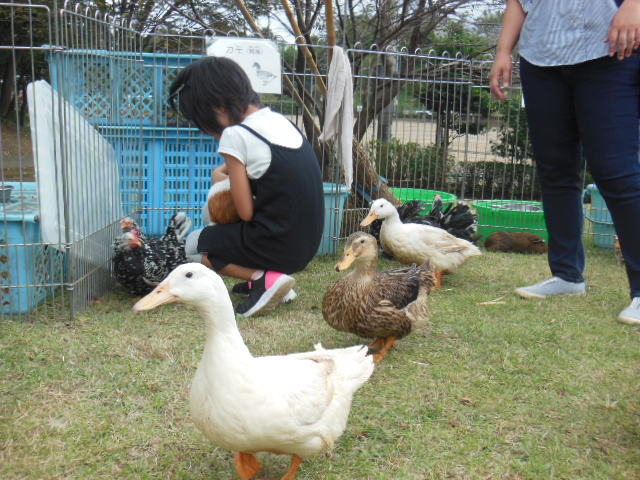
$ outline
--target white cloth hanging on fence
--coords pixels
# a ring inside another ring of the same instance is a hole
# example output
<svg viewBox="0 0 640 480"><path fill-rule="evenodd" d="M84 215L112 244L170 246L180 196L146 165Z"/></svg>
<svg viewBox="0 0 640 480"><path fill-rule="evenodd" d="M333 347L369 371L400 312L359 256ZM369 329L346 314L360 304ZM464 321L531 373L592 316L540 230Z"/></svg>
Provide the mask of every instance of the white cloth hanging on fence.
<svg viewBox="0 0 640 480"><path fill-rule="evenodd" d="M31 135L40 208L41 229L42 241L64 250L66 242L75 243L83 241L82 248L76 249L76 254L97 264L104 262L102 250L113 240L109 236L110 230L105 228L116 223L124 214L121 202L118 160L114 148L84 117L80 111L43 80L28 83L27 92Z"/></svg>
<svg viewBox="0 0 640 480"><path fill-rule="evenodd" d="M335 46L332 53L333 55L328 74L328 89L325 110L325 115L323 131L318 140L328 142L339 134L338 149L339 158L343 168L346 186L350 189L353 178L352 152L353 132L353 83L350 62L342 47Z"/></svg>

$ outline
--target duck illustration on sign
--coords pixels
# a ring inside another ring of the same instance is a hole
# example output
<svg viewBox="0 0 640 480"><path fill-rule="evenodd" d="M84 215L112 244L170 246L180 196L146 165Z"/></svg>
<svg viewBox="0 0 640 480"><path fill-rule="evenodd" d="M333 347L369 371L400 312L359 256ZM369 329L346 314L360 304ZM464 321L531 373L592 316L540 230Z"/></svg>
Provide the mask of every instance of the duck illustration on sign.
<svg viewBox="0 0 640 480"><path fill-rule="evenodd" d="M252 84L253 89L258 93L273 93L282 94L281 75L281 63L280 54L276 44L269 39L226 37L213 36L208 40L207 55L212 56L222 56L230 58L238 63L248 76Z"/></svg>
<svg viewBox="0 0 640 480"><path fill-rule="evenodd" d="M255 69L255 73L258 79L262 84L263 86L268 84L276 78L277 76L266 70L262 70L259 63L255 62L252 67Z"/></svg>

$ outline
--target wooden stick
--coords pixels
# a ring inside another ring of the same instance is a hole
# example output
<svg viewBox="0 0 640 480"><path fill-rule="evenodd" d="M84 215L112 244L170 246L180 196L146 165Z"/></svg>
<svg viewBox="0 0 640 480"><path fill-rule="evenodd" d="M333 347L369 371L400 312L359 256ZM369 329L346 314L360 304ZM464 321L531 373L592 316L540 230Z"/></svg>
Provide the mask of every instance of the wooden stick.
<svg viewBox="0 0 640 480"><path fill-rule="evenodd" d="M336 44L336 35L334 23L333 6L333 0L325 0L326 20L326 25L328 45L329 46L328 57L329 64L331 63L332 57L333 48Z"/></svg>
<svg viewBox="0 0 640 480"><path fill-rule="evenodd" d="M308 63L315 75L316 81L320 90L323 95L327 95L327 88L321 76L314 58L311 52L305 44L304 36L302 33L296 20L288 0L281 0L284 9L287 16L296 36L296 41L303 52Z"/></svg>
<svg viewBox="0 0 640 480"><path fill-rule="evenodd" d="M285 74L283 77L286 83L293 95L296 101L301 107L303 111L303 115L312 122L316 136L319 136L321 132L320 128L316 123L313 114L308 109L302 98L300 97L291 80ZM239 7L245 19L260 38L265 38L256 22L246 6L243 0L234 0Z"/></svg>

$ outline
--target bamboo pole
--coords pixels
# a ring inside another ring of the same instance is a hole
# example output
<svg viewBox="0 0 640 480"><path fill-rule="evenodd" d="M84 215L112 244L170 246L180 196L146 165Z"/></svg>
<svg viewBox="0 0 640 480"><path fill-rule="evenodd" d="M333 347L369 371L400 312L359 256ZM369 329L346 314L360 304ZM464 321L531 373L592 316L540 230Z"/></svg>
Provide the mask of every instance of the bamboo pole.
<svg viewBox="0 0 640 480"><path fill-rule="evenodd" d="M334 22L333 7L333 0L325 0L326 21L327 37L329 49L329 56L328 54L329 64L331 63L333 47L336 45L336 35Z"/></svg>
<svg viewBox="0 0 640 480"><path fill-rule="evenodd" d="M314 130L316 137L320 135L321 131L320 127L315 122L313 114L309 110L297 91L290 78L285 75L283 77L287 85L290 89L296 101L301 107L303 111L303 115L313 124ZM244 0L234 0L239 7L245 19L260 38L265 38L256 22L246 6Z"/></svg>
<svg viewBox="0 0 640 480"><path fill-rule="evenodd" d="M327 92L327 88L321 76L314 58L310 51L304 42L305 42L304 37L295 17L288 0L281 0L283 7L296 36L296 42L304 54L308 64L314 73L315 75L316 81L322 94L326 96Z"/></svg>

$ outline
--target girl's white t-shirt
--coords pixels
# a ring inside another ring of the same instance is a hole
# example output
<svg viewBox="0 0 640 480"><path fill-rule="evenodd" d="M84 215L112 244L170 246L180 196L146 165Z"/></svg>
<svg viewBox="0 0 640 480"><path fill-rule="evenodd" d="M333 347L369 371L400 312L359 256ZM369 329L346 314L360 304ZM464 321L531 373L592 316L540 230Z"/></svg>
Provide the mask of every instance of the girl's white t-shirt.
<svg viewBox="0 0 640 480"><path fill-rule="evenodd" d="M223 129L218 149L218 153L232 155L245 165L248 177L252 179L258 179L267 171L271 162L271 150L267 144L241 126L235 125ZM265 107L247 116L242 123L246 125L274 144L290 148L298 148L302 145L303 139L299 131L284 116Z"/></svg>

